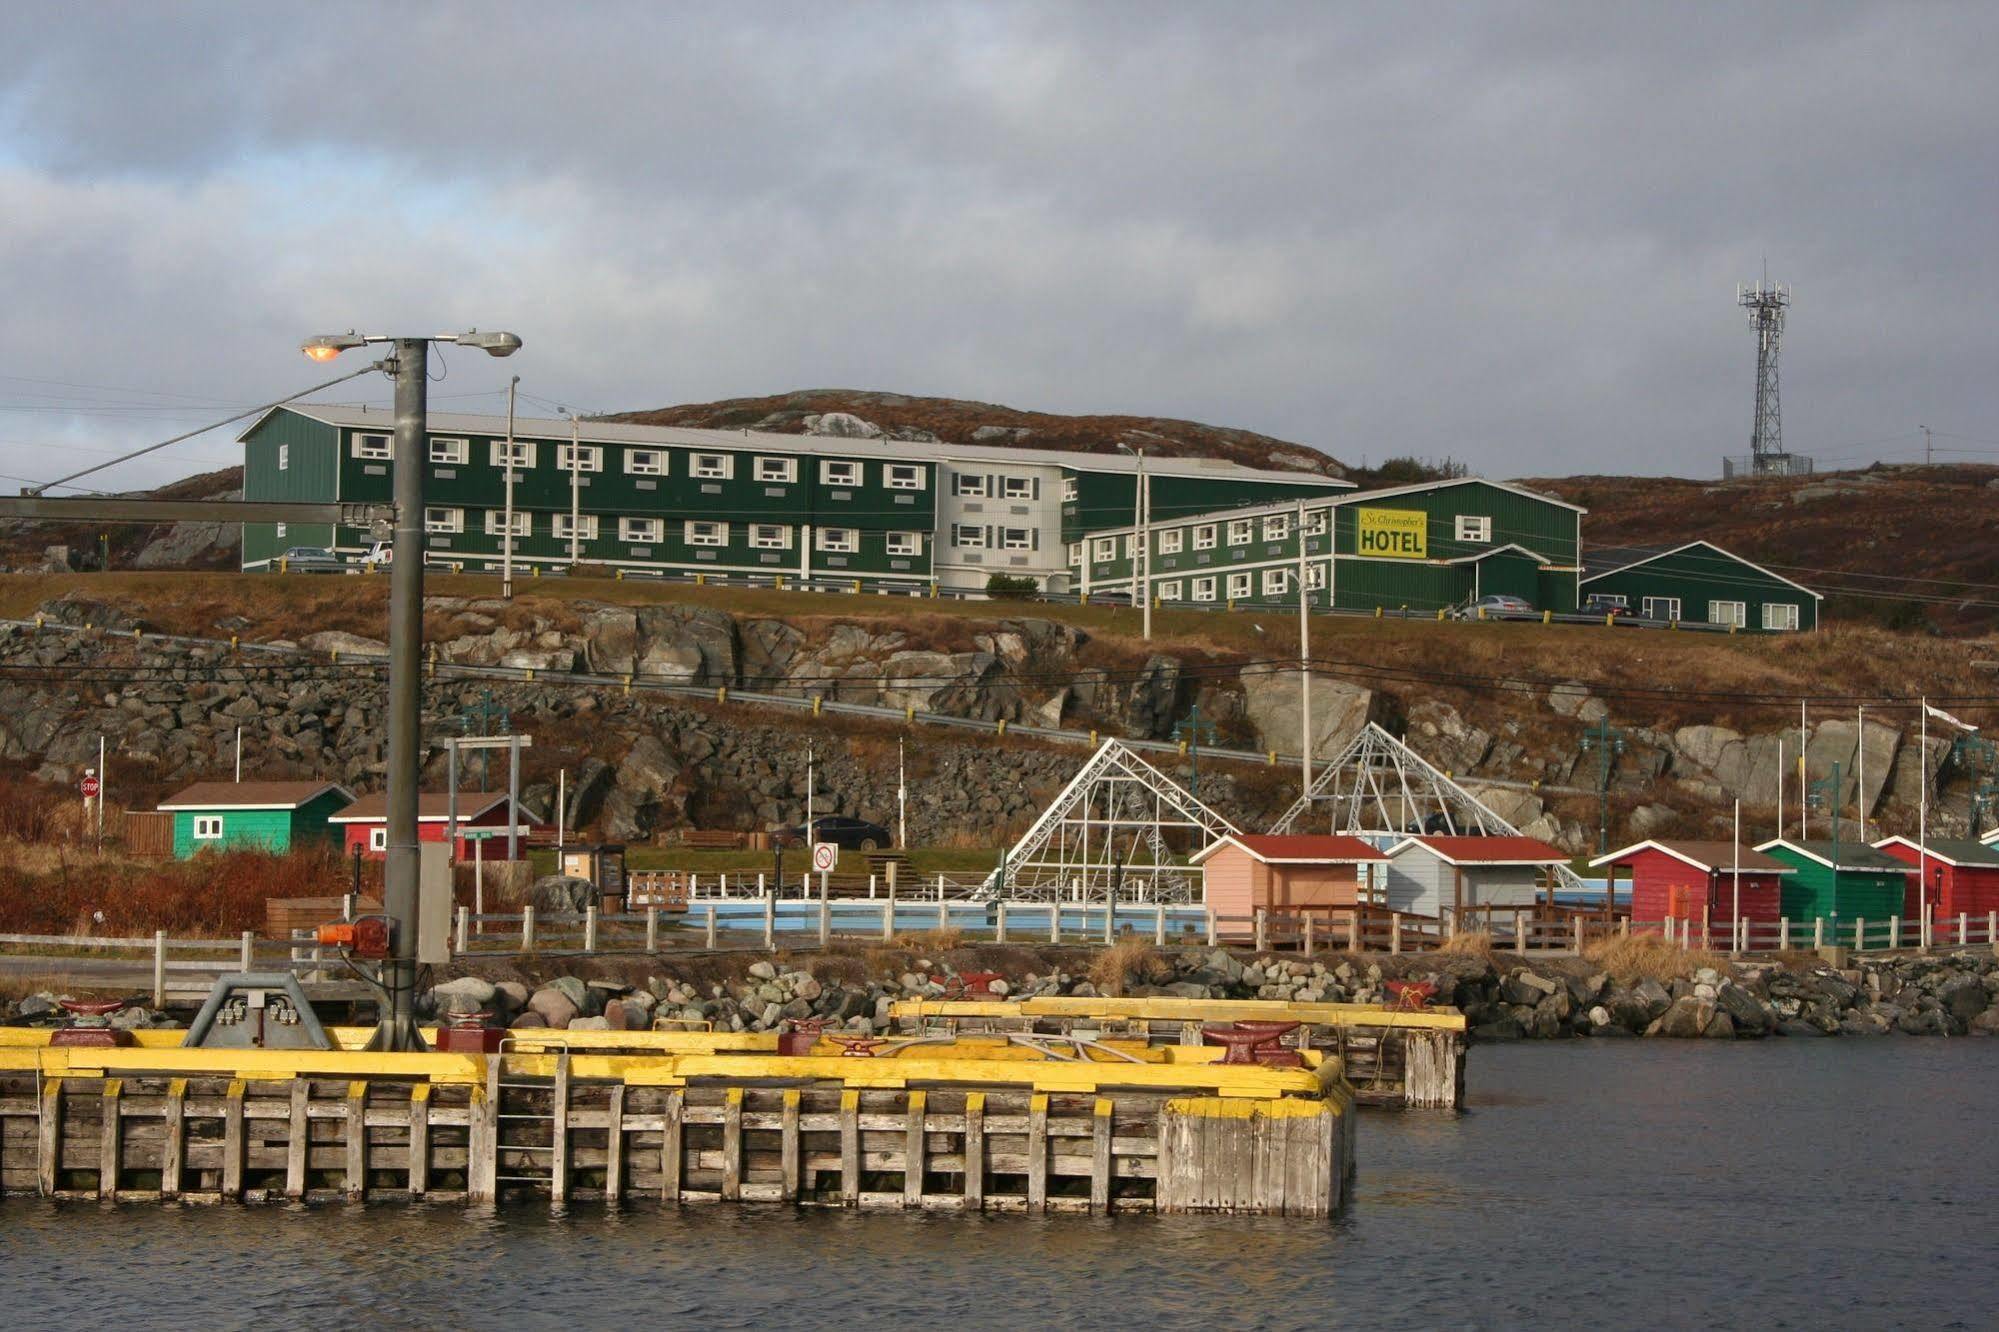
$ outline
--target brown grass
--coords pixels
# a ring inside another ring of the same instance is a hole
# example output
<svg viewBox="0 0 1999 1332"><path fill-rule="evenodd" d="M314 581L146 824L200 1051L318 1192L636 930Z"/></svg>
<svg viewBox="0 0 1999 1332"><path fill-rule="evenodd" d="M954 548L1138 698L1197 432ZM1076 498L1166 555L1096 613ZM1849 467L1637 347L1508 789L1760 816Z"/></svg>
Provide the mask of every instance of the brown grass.
<svg viewBox="0 0 1999 1332"><path fill-rule="evenodd" d="M1093 959L1087 973L1090 981L1100 994L1113 997L1122 996L1129 983L1158 984L1171 979L1172 966L1151 943L1129 938L1103 949Z"/></svg>
<svg viewBox="0 0 1999 1332"><path fill-rule="evenodd" d="M175 937L220 937L263 928L267 898L337 895L349 887L348 865L328 848L277 855L253 851L235 851L173 862L132 862L109 858L62 860L48 872L34 872L13 861L0 862L0 932L138 937L163 929Z"/></svg>
<svg viewBox="0 0 1999 1332"><path fill-rule="evenodd" d="M1442 955L1490 960L1494 952L1492 936L1489 932L1461 932L1444 941L1434 952Z"/></svg>
<svg viewBox="0 0 1999 1332"><path fill-rule="evenodd" d="M1636 936L1592 941L1583 945L1582 956L1584 961L1608 973L1617 984L1627 985L1648 979L1663 982L1689 976L1703 968L1711 968L1726 977L1734 973L1728 956L1710 950L1681 948L1656 936Z"/></svg>
<svg viewBox="0 0 1999 1332"><path fill-rule="evenodd" d="M937 954L958 949L964 944L963 930L956 928L899 933L888 941L890 947L907 951L917 951L933 957Z"/></svg>

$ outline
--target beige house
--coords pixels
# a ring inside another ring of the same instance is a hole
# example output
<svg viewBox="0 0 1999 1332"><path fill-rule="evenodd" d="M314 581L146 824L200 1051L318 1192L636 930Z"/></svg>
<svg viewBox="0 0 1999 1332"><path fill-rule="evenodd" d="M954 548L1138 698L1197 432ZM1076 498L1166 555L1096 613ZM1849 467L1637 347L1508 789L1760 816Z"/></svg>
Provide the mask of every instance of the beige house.
<svg viewBox="0 0 1999 1332"><path fill-rule="evenodd" d="M1358 837L1339 835L1235 835L1227 835L1192 858L1205 869L1206 904L1219 918L1250 918L1258 909L1283 910L1351 908L1367 900L1372 867L1386 865L1388 856Z"/></svg>

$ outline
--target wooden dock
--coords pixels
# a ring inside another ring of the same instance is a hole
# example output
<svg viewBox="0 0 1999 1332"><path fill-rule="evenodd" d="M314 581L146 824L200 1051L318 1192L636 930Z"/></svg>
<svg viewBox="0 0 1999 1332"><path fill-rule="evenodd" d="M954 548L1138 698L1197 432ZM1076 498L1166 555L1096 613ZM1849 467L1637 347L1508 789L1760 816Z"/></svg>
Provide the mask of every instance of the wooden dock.
<svg viewBox="0 0 1999 1332"><path fill-rule="evenodd" d="M1218 1064L1215 1051L1098 1050L1081 1059L1047 1059L1002 1039L912 1046L886 1057L854 1058L829 1045L795 1057L752 1048L768 1039L664 1033L576 1033L607 1040L570 1048L556 1031L506 1055L378 1054L354 1049L366 1032L340 1028L334 1051L180 1049L152 1039L130 1048L48 1048L45 1032L9 1031L0 1043L0 1185L6 1192L119 1201L389 1200L599 1202L611 1205L719 1202L934 1211L1241 1212L1324 1218L1342 1205L1353 1167L1354 1104L1336 1059L1313 1054L1296 1070Z"/></svg>

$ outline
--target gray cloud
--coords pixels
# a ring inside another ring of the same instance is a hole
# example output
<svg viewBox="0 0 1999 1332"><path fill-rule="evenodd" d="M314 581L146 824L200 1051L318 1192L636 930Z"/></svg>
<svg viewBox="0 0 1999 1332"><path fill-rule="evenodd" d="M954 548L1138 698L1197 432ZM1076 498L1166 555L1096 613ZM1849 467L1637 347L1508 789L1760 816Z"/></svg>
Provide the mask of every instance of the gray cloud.
<svg viewBox="0 0 1999 1332"><path fill-rule="evenodd" d="M75 385L154 390L244 404L311 381L295 340L317 328L516 327L529 349L507 367L453 357L439 401L482 409L512 370L540 397L607 410L830 384L971 396L1060 411L1145 411L1251 427L1357 459L1449 453L1497 476L1603 470L1708 473L1748 435L1751 341L1730 297L1764 259L1797 289L1785 368L1786 436L1795 449L1861 461L1911 445L1858 446L1926 424L1993 439L1991 383L1995 89L1986 72L1999 14L1982 5L1653 6L550 6L493 4L390 8L16 6L0 65L0 292L0 472L48 476L57 456L160 438L201 403ZM215 439L128 474L136 481L231 457Z"/></svg>

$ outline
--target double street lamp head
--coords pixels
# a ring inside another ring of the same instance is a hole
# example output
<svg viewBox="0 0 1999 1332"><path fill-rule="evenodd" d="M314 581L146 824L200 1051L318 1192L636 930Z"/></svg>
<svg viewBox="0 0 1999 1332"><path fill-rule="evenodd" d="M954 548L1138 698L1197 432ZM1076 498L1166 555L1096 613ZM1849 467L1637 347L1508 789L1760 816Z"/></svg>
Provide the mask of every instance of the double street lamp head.
<svg viewBox="0 0 1999 1332"><path fill-rule="evenodd" d="M432 335L420 341L451 343L484 351L495 357L509 357L523 345L519 335L503 331L481 331L473 329L460 334ZM360 347L372 342L385 343L398 340L384 335L359 335L350 329L347 333L315 336L304 340L300 349L307 358L322 363L330 361L344 351Z"/></svg>

